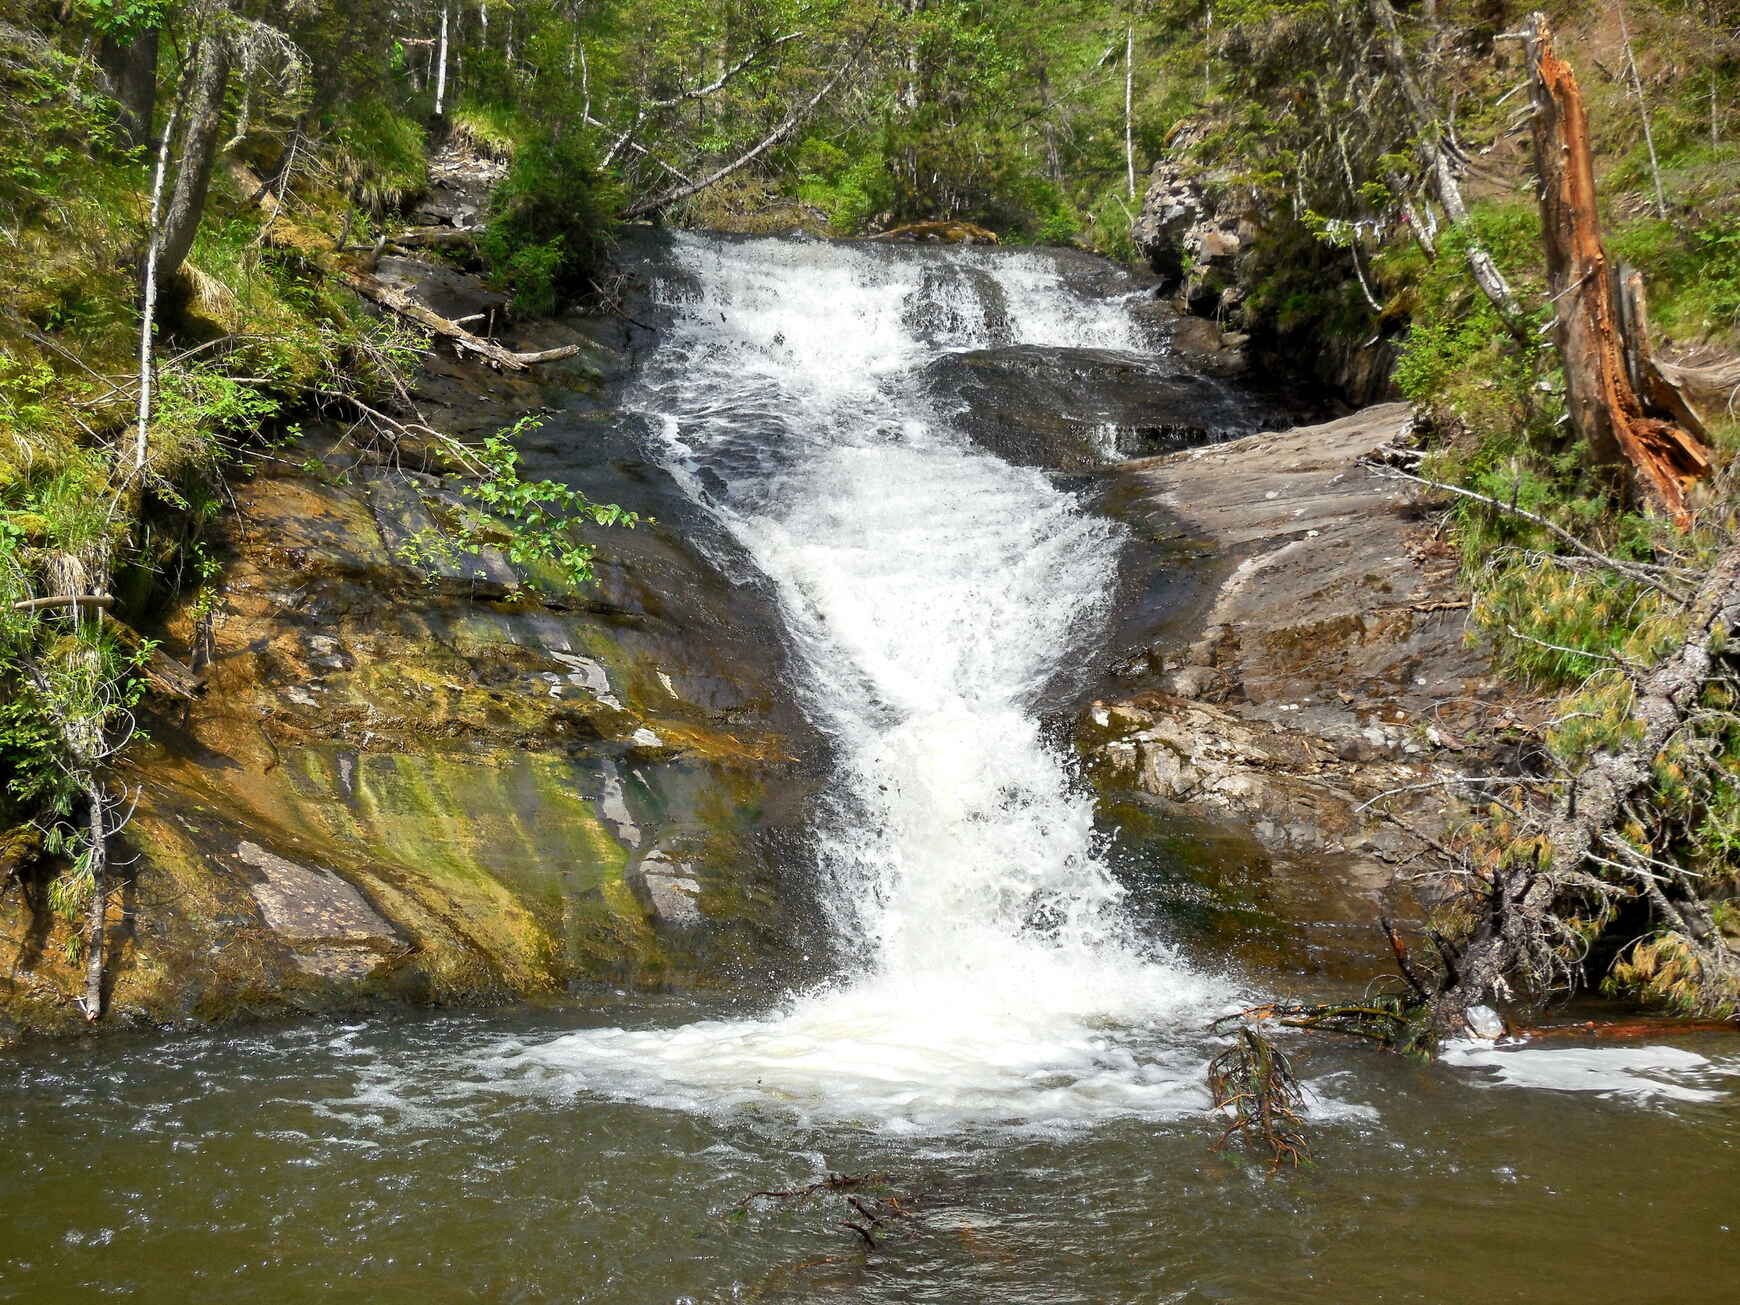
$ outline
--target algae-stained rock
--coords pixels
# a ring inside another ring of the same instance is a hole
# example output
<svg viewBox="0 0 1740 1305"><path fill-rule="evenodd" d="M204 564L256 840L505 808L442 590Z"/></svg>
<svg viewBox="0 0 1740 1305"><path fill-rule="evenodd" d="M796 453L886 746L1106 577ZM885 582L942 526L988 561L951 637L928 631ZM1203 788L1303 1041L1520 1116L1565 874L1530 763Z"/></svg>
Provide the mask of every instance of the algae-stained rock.
<svg viewBox="0 0 1740 1305"><path fill-rule="evenodd" d="M219 598L205 629L193 604L170 615L164 634L173 653L210 648L203 697L147 716L150 741L131 750L122 780L139 795L125 839L135 859L109 927L109 1022L216 1018L357 1005L377 1000L456 1001L559 990L575 984L724 985L784 964L788 900L773 850L800 838L808 737L783 688L783 638L770 600L724 573L730 546L640 452L645 433L628 417L545 391L546 422L522 446L529 475L559 479L657 520L632 532L587 529L599 549L597 588L577 593L489 548L481 556L425 557L415 545L446 519L464 486L437 464L357 461L356 449L313 437L236 489L236 511L223 528ZM16 896L0 904L12 965L0 988L0 1013L24 1029L75 1027L79 970L45 904ZM454 401L479 428L503 428L530 405L525 387L447 365L427 379L430 417L446 425Z"/></svg>

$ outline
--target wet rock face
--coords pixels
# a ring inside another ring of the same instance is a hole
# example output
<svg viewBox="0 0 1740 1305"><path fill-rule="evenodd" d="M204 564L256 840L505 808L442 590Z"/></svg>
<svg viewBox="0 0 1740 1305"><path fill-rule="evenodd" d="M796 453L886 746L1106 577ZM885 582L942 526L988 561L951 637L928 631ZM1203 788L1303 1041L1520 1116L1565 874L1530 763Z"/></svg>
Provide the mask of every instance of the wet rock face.
<svg viewBox="0 0 1740 1305"><path fill-rule="evenodd" d="M1127 596L1113 651L1119 679L1079 716L1076 739L1107 806L1218 823L1256 846L1265 879L1294 885L1285 894L1311 964L1330 968L1382 947L1368 923L1406 906L1389 888L1397 867L1428 868L1434 852L1407 827L1433 838L1457 814L1456 790L1442 781L1480 768L1512 700L1483 651L1466 639L1466 604L1455 588L1455 557L1410 510L1407 488L1356 465L1360 455L1403 437L1406 409L1388 404L1345 419L1123 464L1103 501L1143 542L1131 551L1153 563L1148 582L1166 588L1163 603ZM1311 934L1313 921L1336 922L1342 939L1332 944ZM1353 936L1341 927L1366 922Z"/></svg>
<svg viewBox="0 0 1740 1305"><path fill-rule="evenodd" d="M819 745L790 699L781 622L729 545L643 452L644 430L598 398L435 358L416 396L434 425L491 431L542 407L546 423L520 441L527 475L558 479L657 520L633 531L595 530L597 587L581 591L493 546L472 557L422 546L464 502L465 481L408 447L372 462L321 430L235 487L237 503L216 550L224 565L209 622L191 603L168 617L164 647L181 658L209 648L203 697L152 711L149 742L128 755L140 805L125 835L136 869L111 922L109 1023L224 1018L394 999L447 1001L552 990L575 984L726 985L780 971L806 905L781 868L800 864ZM28 1028L74 1027L75 968L27 940L45 904L14 896L0 903L20 963L0 990L0 1010ZM619 371L621 360L595 347L584 361L594 376Z"/></svg>
<svg viewBox="0 0 1740 1305"><path fill-rule="evenodd" d="M929 367L930 388L946 405L960 409L962 425L975 440L1008 461L1068 472L1090 471L1123 457L1154 454L1250 433L1275 415L1274 405L1219 378L1198 373L1167 358L1152 358L1097 349L1067 349L1014 346L942 355Z"/></svg>

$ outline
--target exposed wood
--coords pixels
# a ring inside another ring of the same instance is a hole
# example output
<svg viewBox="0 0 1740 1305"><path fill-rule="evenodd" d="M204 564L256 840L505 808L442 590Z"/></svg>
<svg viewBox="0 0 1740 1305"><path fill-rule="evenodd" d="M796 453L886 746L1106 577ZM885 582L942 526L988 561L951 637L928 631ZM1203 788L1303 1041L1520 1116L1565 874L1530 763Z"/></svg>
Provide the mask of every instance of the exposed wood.
<svg viewBox="0 0 1740 1305"><path fill-rule="evenodd" d="M1134 49L1134 21L1127 24L1125 60L1124 109L1124 143L1125 147L1128 197L1133 201L1136 196L1136 185L1133 143L1133 71Z"/></svg>
<svg viewBox="0 0 1740 1305"><path fill-rule="evenodd" d="M343 283L364 296L451 341L457 349L473 353L507 370L520 371L534 364L570 357L580 352L578 345L569 345L536 352L516 352L467 330L462 326L436 313L371 274L343 269L338 274Z"/></svg>
<svg viewBox="0 0 1740 1305"><path fill-rule="evenodd" d="M1656 367L1665 380L1687 398L1721 406L1732 416L1740 407L1740 358L1729 357L1698 363L1668 363L1657 360Z"/></svg>
<svg viewBox="0 0 1740 1305"><path fill-rule="evenodd" d="M1690 522L1684 494L1689 485L1711 473L1710 455L1698 436L1661 407L1649 411L1627 371L1624 321L1618 304L1617 285L1600 240L1587 115L1572 69L1552 53L1551 28L1539 12L1530 18L1525 37L1534 109L1532 128L1548 273L1548 291L1556 313L1555 336L1565 373L1567 405L1573 425L1597 463L1627 467L1637 496L1684 527ZM1647 341L1636 345L1640 357L1647 357Z"/></svg>
<svg viewBox="0 0 1740 1305"><path fill-rule="evenodd" d="M985 228L969 222L949 220L933 220L910 223L893 228L867 238L876 241L891 241L902 240L968 244L997 244L999 239L995 233Z"/></svg>
<svg viewBox="0 0 1740 1305"><path fill-rule="evenodd" d="M1616 300L1620 310L1627 377L1646 405L1664 413L1699 440L1708 443L1709 436L1701 415L1696 409L1678 381L1666 374L1653 357L1646 297L1641 273L1623 264L1617 269Z"/></svg>
<svg viewBox="0 0 1740 1305"><path fill-rule="evenodd" d="M189 702L204 693L205 679L182 662L162 651L161 647L153 645L146 654L139 668L154 691L163 696ZM150 642L141 634L108 610L105 602L103 609L108 623L122 643L136 649Z"/></svg>
<svg viewBox="0 0 1740 1305"><path fill-rule="evenodd" d="M441 9L440 16L434 113L437 118L444 117L449 47L449 5L444 3Z"/></svg>
<svg viewBox="0 0 1740 1305"><path fill-rule="evenodd" d="M428 226L410 228L393 234L387 243L406 248L431 247L464 247L475 246L477 237L476 230L445 226Z"/></svg>
<svg viewBox="0 0 1740 1305"><path fill-rule="evenodd" d="M79 607L89 609L109 609L115 601L111 595L81 594L77 595L57 595L18 601L11 604L11 611L31 612L62 607Z"/></svg>

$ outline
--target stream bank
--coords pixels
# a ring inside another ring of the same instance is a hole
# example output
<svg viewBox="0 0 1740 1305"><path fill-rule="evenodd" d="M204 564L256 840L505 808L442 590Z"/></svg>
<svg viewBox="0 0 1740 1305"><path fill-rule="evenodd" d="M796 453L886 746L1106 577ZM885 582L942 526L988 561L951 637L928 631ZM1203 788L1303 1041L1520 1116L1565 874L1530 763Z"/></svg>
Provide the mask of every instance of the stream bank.
<svg viewBox="0 0 1740 1305"><path fill-rule="evenodd" d="M627 368L627 324L613 317L509 325L498 337L516 350L578 345L579 356L517 375L438 350L428 356L410 395L431 427L460 439L481 438L536 412L544 424L518 441L527 475L571 484L650 519L638 530L585 529L598 550L596 590L572 592L547 567L511 562L499 548L428 560L417 543L461 506L465 484L410 440L393 443L349 427L316 422L238 481L215 550L222 583L210 612L194 597L163 617L163 648L201 668L206 685L194 702L145 704L145 732L118 776L138 797L124 840L133 868L109 915L106 1028L356 1008L381 1001L472 1002L559 993L575 985L717 986L785 970L806 886L784 882L800 846L818 744L783 687L785 645L776 614L743 567L730 573L732 547L642 454L643 433L603 397ZM0 1038L84 1028L73 999L81 972L55 943L47 903L16 889L0 900L9 964L0 979ZM384 258L378 274L444 316L502 307L477 281L419 257Z"/></svg>
<svg viewBox="0 0 1740 1305"><path fill-rule="evenodd" d="M544 425L521 439L525 468L654 519L640 530L587 531L599 550L597 591L575 593L493 548L428 567L417 542L459 506L464 484L415 442L346 441L339 427L312 426L241 482L219 546L224 583L212 610L191 599L162 623L166 650L203 667L207 687L197 702L154 707L125 774L140 799L126 838L138 861L109 921L109 1023L161 1025L410 1002L478 1002L616 985L751 990L827 964L806 852L827 749L795 697L786 628L753 560L647 452L658 440L645 418L618 406L664 311L631 283L620 315L504 325L499 338L516 351L575 345L578 356L519 375L433 352L411 396L437 430L476 439L540 412ZM1396 437L1405 415L1395 406L1261 436L1312 414L1316 401L1262 386L1111 264L1083 254L1009 254L984 264L938 255L926 263L923 332L974 341L923 366L916 391L1003 460L1047 471L1124 525L1111 628L1055 681L1051 712L1076 715L1075 734L1124 878L1156 928L1265 969L1368 972L1376 907L1406 912L1389 885L1419 842L1358 805L1386 788L1432 781L1467 760L1471 716L1502 695L1462 639L1447 553L1409 515L1404 496L1353 466L1356 457ZM49 941L44 904L16 892L0 904L16 956L1 996L9 1033L78 1030L77 972ZM447 318L504 309L471 278L420 257L391 256L377 274ZM1079 333L1017 301L1039 268L1088 325L1130 319L1103 340L1035 348L1022 331ZM666 236L635 232L622 253L634 281L669 262ZM747 446L701 472L705 498L756 467L767 451ZM1445 808L1440 791L1419 790L1403 810L1428 830ZM907 255L883 245L860 247L891 272Z"/></svg>
<svg viewBox="0 0 1740 1305"><path fill-rule="evenodd" d="M1384 404L1335 420L1120 464L1109 473L1100 501L1136 532L1168 600L1147 618L1135 607L1120 630L1116 679L1077 719L1076 740L1103 800L1135 817L1206 822L1208 912L1225 918L1215 943L1277 959L1239 927L1253 900L1280 920L1310 968L1359 976L1386 950L1375 924L1380 914L1409 916L1419 908L1397 872L1420 873L1437 864L1430 844L1462 811L1451 777L1482 770L1523 705L1470 634L1454 553L1400 482L1381 478L1358 461L1383 446L1405 441L1410 416L1404 404Z"/></svg>

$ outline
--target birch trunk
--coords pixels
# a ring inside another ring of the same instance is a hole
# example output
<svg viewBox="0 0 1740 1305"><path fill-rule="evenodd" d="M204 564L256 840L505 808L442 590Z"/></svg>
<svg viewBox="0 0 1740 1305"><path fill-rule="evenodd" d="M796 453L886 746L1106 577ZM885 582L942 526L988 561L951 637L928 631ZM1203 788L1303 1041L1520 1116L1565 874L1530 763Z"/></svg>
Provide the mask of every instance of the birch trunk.
<svg viewBox="0 0 1740 1305"><path fill-rule="evenodd" d="M1126 70L1124 93L1124 126L1128 196L1133 201L1136 195L1136 187L1133 148L1133 43L1134 29L1133 22L1127 27L1125 66Z"/></svg>
<svg viewBox="0 0 1740 1305"><path fill-rule="evenodd" d="M444 115L448 57L449 15L449 5L443 4L440 15L435 88L435 114L438 118Z"/></svg>

